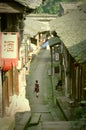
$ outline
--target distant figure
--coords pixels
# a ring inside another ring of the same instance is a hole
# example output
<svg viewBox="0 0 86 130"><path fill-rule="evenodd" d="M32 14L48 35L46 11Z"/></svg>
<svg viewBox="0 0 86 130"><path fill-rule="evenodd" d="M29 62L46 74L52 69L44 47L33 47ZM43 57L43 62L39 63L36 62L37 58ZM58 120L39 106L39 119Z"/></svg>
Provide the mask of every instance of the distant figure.
<svg viewBox="0 0 86 130"><path fill-rule="evenodd" d="M36 93L36 97L40 96L39 95L39 85L38 80L35 81L35 85L34 92Z"/></svg>
<svg viewBox="0 0 86 130"><path fill-rule="evenodd" d="M50 35L49 31L46 35L46 37L44 41L41 46L43 49L47 49L46 48L49 44L48 39L49 41Z"/></svg>
<svg viewBox="0 0 86 130"><path fill-rule="evenodd" d="M51 37L56 37L61 38L56 34L58 33L54 30L52 31L51 32Z"/></svg>
<svg viewBox="0 0 86 130"><path fill-rule="evenodd" d="M59 89L63 88L62 87L62 80L59 80L56 86L56 90Z"/></svg>

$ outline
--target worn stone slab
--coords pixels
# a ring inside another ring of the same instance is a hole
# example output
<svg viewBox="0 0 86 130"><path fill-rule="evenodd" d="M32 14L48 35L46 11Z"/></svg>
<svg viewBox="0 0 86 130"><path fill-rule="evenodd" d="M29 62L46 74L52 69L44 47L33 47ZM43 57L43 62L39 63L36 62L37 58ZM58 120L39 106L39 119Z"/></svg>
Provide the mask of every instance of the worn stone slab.
<svg viewBox="0 0 86 130"><path fill-rule="evenodd" d="M43 129L49 129L47 130L54 129L52 130L56 129L60 130L64 129L65 130L69 130L70 126L70 123L68 122L63 121L65 122L60 121L62 122L43 122Z"/></svg>
<svg viewBox="0 0 86 130"><path fill-rule="evenodd" d="M46 121L45 123L44 121L42 127L43 125L43 130L64 130L62 129L67 130L73 129L71 130L78 130L82 127L81 126L79 123L81 122L77 122L73 121L75 122L71 121L59 121L55 122L57 121L51 122Z"/></svg>
<svg viewBox="0 0 86 130"><path fill-rule="evenodd" d="M37 125L39 122L41 115L40 113L33 113L31 117L30 123L28 124L33 125Z"/></svg>
<svg viewBox="0 0 86 130"><path fill-rule="evenodd" d="M64 99L66 98L62 96L63 97L57 97L56 99L56 103L60 108L66 120L69 120L70 118L70 113L68 107L68 105L66 101L68 99Z"/></svg>
<svg viewBox="0 0 86 130"><path fill-rule="evenodd" d="M18 112L17 114L16 112L15 119L15 130L23 130L29 121L30 121L31 117L31 112Z"/></svg>
<svg viewBox="0 0 86 130"><path fill-rule="evenodd" d="M30 126L26 129L29 130L44 130L42 128L42 124L40 123L37 125Z"/></svg>
<svg viewBox="0 0 86 130"><path fill-rule="evenodd" d="M32 112L43 113L49 113L50 111L49 106L47 105L39 105L41 106L37 105L31 105L31 108Z"/></svg>
<svg viewBox="0 0 86 130"><path fill-rule="evenodd" d="M15 123L15 119L12 117L3 117L5 118L0 118L0 130L14 130Z"/></svg>
<svg viewBox="0 0 86 130"><path fill-rule="evenodd" d="M22 125L17 125L14 130L24 130L24 126Z"/></svg>

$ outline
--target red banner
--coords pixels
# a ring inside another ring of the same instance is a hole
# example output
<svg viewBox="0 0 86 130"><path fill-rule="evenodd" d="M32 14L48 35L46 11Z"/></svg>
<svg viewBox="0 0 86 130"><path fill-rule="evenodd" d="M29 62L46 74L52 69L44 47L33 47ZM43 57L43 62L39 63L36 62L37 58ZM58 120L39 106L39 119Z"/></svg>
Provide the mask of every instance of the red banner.
<svg viewBox="0 0 86 130"><path fill-rule="evenodd" d="M18 60L18 45L19 33L15 32L0 32L0 67L5 71L9 70L12 66L17 66Z"/></svg>

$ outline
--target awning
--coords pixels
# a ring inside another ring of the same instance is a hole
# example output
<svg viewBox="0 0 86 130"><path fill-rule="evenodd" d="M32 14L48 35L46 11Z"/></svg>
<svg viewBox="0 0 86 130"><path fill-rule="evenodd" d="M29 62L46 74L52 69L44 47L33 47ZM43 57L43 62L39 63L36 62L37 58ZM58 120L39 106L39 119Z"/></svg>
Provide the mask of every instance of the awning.
<svg viewBox="0 0 86 130"><path fill-rule="evenodd" d="M49 46L51 47L58 44L61 44L61 40L57 37L53 37L49 39Z"/></svg>
<svg viewBox="0 0 86 130"><path fill-rule="evenodd" d="M13 5L9 3L0 3L0 13L20 13L24 11L19 7L14 4Z"/></svg>

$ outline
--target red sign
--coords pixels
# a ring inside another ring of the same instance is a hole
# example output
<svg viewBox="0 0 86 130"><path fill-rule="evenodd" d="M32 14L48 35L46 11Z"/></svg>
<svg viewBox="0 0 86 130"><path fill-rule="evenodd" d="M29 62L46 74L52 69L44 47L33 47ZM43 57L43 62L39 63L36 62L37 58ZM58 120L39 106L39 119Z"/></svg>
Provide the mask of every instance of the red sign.
<svg viewBox="0 0 86 130"><path fill-rule="evenodd" d="M0 68L1 66L4 71L10 70L9 69L13 66L17 66L18 58L18 43L19 33L15 32L2 32L4 33L0 32Z"/></svg>

